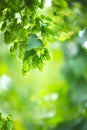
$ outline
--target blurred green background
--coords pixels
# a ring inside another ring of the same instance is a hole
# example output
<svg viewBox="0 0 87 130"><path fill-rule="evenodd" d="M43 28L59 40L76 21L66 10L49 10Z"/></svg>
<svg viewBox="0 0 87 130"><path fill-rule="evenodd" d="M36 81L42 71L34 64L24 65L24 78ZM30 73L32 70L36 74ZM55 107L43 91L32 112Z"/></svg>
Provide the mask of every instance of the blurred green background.
<svg viewBox="0 0 87 130"><path fill-rule="evenodd" d="M76 19L76 16L72 16L72 19L68 19L71 23L74 19L74 27L77 33L72 37L68 40L66 34L61 32L59 40L52 41L49 47L52 53L52 60L46 64L43 71L35 70L30 71L27 76L23 76L21 71L22 65L21 60L18 59L17 55L10 55L8 49L9 47L4 44L3 35L4 34L0 33L0 111L5 114L10 114L13 120L14 130L87 130L87 74L87 32L86 28L87 22L85 18L87 18L87 14L85 10L87 6L84 4L85 0L80 5L85 8L80 8L81 6L75 5L75 10L78 14L78 19ZM73 28L67 23L68 28ZM81 13L80 9L83 9ZM77 26L78 23L78 28Z"/></svg>

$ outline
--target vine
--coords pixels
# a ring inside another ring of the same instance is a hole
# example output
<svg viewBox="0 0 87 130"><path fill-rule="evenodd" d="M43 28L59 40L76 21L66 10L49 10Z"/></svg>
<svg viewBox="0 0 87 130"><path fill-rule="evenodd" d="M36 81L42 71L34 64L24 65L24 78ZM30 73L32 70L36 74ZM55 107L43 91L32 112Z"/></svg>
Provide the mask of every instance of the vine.
<svg viewBox="0 0 87 130"><path fill-rule="evenodd" d="M43 67L46 62L46 61L50 59L50 54L48 48L47 50L47 46L46 42L44 42L47 36L48 35L46 35L49 28L50 19L44 16L37 15L37 11L38 7L42 9L44 6L45 1L43 0L21 0L23 1L17 0L13 1L13 0L10 2L7 0L3 1L1 1L0 6L0 13L1 11L0 18L1 23L0 26L0 30L3 32L4 36L4 40L5 44L9 44L11 53L15 53L18 52L18 55L21 60L22 58L23 64L22 71L24 75L29 71L29 70L38 68L38 69L42 70Z"/></svg>

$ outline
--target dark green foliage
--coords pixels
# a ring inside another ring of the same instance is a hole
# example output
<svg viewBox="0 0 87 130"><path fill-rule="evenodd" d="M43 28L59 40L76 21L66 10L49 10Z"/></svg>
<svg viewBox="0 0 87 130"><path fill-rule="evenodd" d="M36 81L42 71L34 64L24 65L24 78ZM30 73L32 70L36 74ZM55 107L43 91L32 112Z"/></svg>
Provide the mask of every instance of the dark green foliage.
<svg viewBox="0 0 87 130"><path fill-rule="evenodd" d="M87 119L83 118L78 118L80 119L76 119L70 122L64 122L60 124L54 129L52 130L86 130L87 128Z"/></svg>
<svg viewBox="0 0 87 130"><path fill-rule="evenodd" d="M35 11L38 7L39 3L38 0L25 0L25 5L30 9L33 11L34 10Z"/></svg>
<svg viewBox="0 0 87 130"><path fill-rule="evenodd" d="M39 6L42 10L43 6L44 8L45 0L39 0L41 1L39 5Z"/></svg>
<svg viewBox="0 0 87 130"><path fill-rule="evenodd" d="M10 38L11 40L10 32L9 31L5 31L4 36L4 41L6 44L10 44Z"/></svg>

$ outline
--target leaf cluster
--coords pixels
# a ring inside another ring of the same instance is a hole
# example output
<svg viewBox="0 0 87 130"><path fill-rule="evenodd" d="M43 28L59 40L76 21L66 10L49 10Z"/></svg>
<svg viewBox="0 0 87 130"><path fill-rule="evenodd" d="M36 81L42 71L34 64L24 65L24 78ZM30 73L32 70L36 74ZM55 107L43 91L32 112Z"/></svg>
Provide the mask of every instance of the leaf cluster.
<svg viewBox="0 0 87 130"><path fill-rule="evenodd" d="M31 65L32 64L33 64L32 67L29 66L31 66L30 63L26 62L28 68L43 68L42 67L44 63L48 58L45 57L50 57L49 50L48 52L47 46L45 40L46 38L47 40L47 34L49 34L49 28L48 24L52 21L49 20L51 19L46 17L41 15L42 16L37 15L37 9L39 8L43 8L45 1L43 0L24 0L20 1L16 0L15 2L13 1L10 2L6 0L5 1L0 3L0 8L1 14L0 21L0 30L3 32L4 36L4 40L5 44L9 44L10 48L10 52L13 53L18 53L20 59L22 59L23 63L23 69L21 70L26 70L26 72L31 69L27 69L27 71L25 67L25 64L24 66L26 60L25 59L31 59L32 61ZM33 59L31 55L30 53L30 49L33 53ZM36 52L41 53L40 54L39 58ZM41 54L42 52L40 51L42 51L45 53L44 56ZM26 57L26 54L29 53L30 55L27 56L27 58ZM32 51L34 48L35 53ZM37 50L38 48L39 52ZM41 58L44 57L46 58ZM44 38L44 42L43 40ZM29 44L28 42L29 40ZM29 48L29 52L28 50ZM36 64L35 62L36 60Z"/></svg>
<svg viewBox="0 0 87 130"><path fill-rule="evenodd" d="M0 130L12 130L13 128L13 126L12 121L10 116L7 116L0 113Z"/></svg>

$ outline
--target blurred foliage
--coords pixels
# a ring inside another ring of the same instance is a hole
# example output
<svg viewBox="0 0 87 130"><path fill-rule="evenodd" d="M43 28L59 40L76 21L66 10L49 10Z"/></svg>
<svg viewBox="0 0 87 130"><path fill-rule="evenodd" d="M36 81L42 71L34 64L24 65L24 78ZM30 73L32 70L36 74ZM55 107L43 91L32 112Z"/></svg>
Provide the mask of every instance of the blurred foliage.
<svg viewBox="0 0 87 130"><path fill-rule="evenodd" d="M77 130L87 130L87 21L86 23L87 15L87 0L53 0L49 6L48 1L40 0L15 0L15 2L12 0L10 2L7 0L1 0L0 7L0 112L6 115L10 114L13 120L14 130ZM44 66L42 73L37 68L42 69L44 64L49 60L51 56L49 50L52 52L52 60ZM31 72L27 76L23 77L21 73L21 66L24 75L31 70ZM11 55L7 52L9 47L10 52L16 55ZM21 59L23 60L19 60L18 57Z"/></svg>

